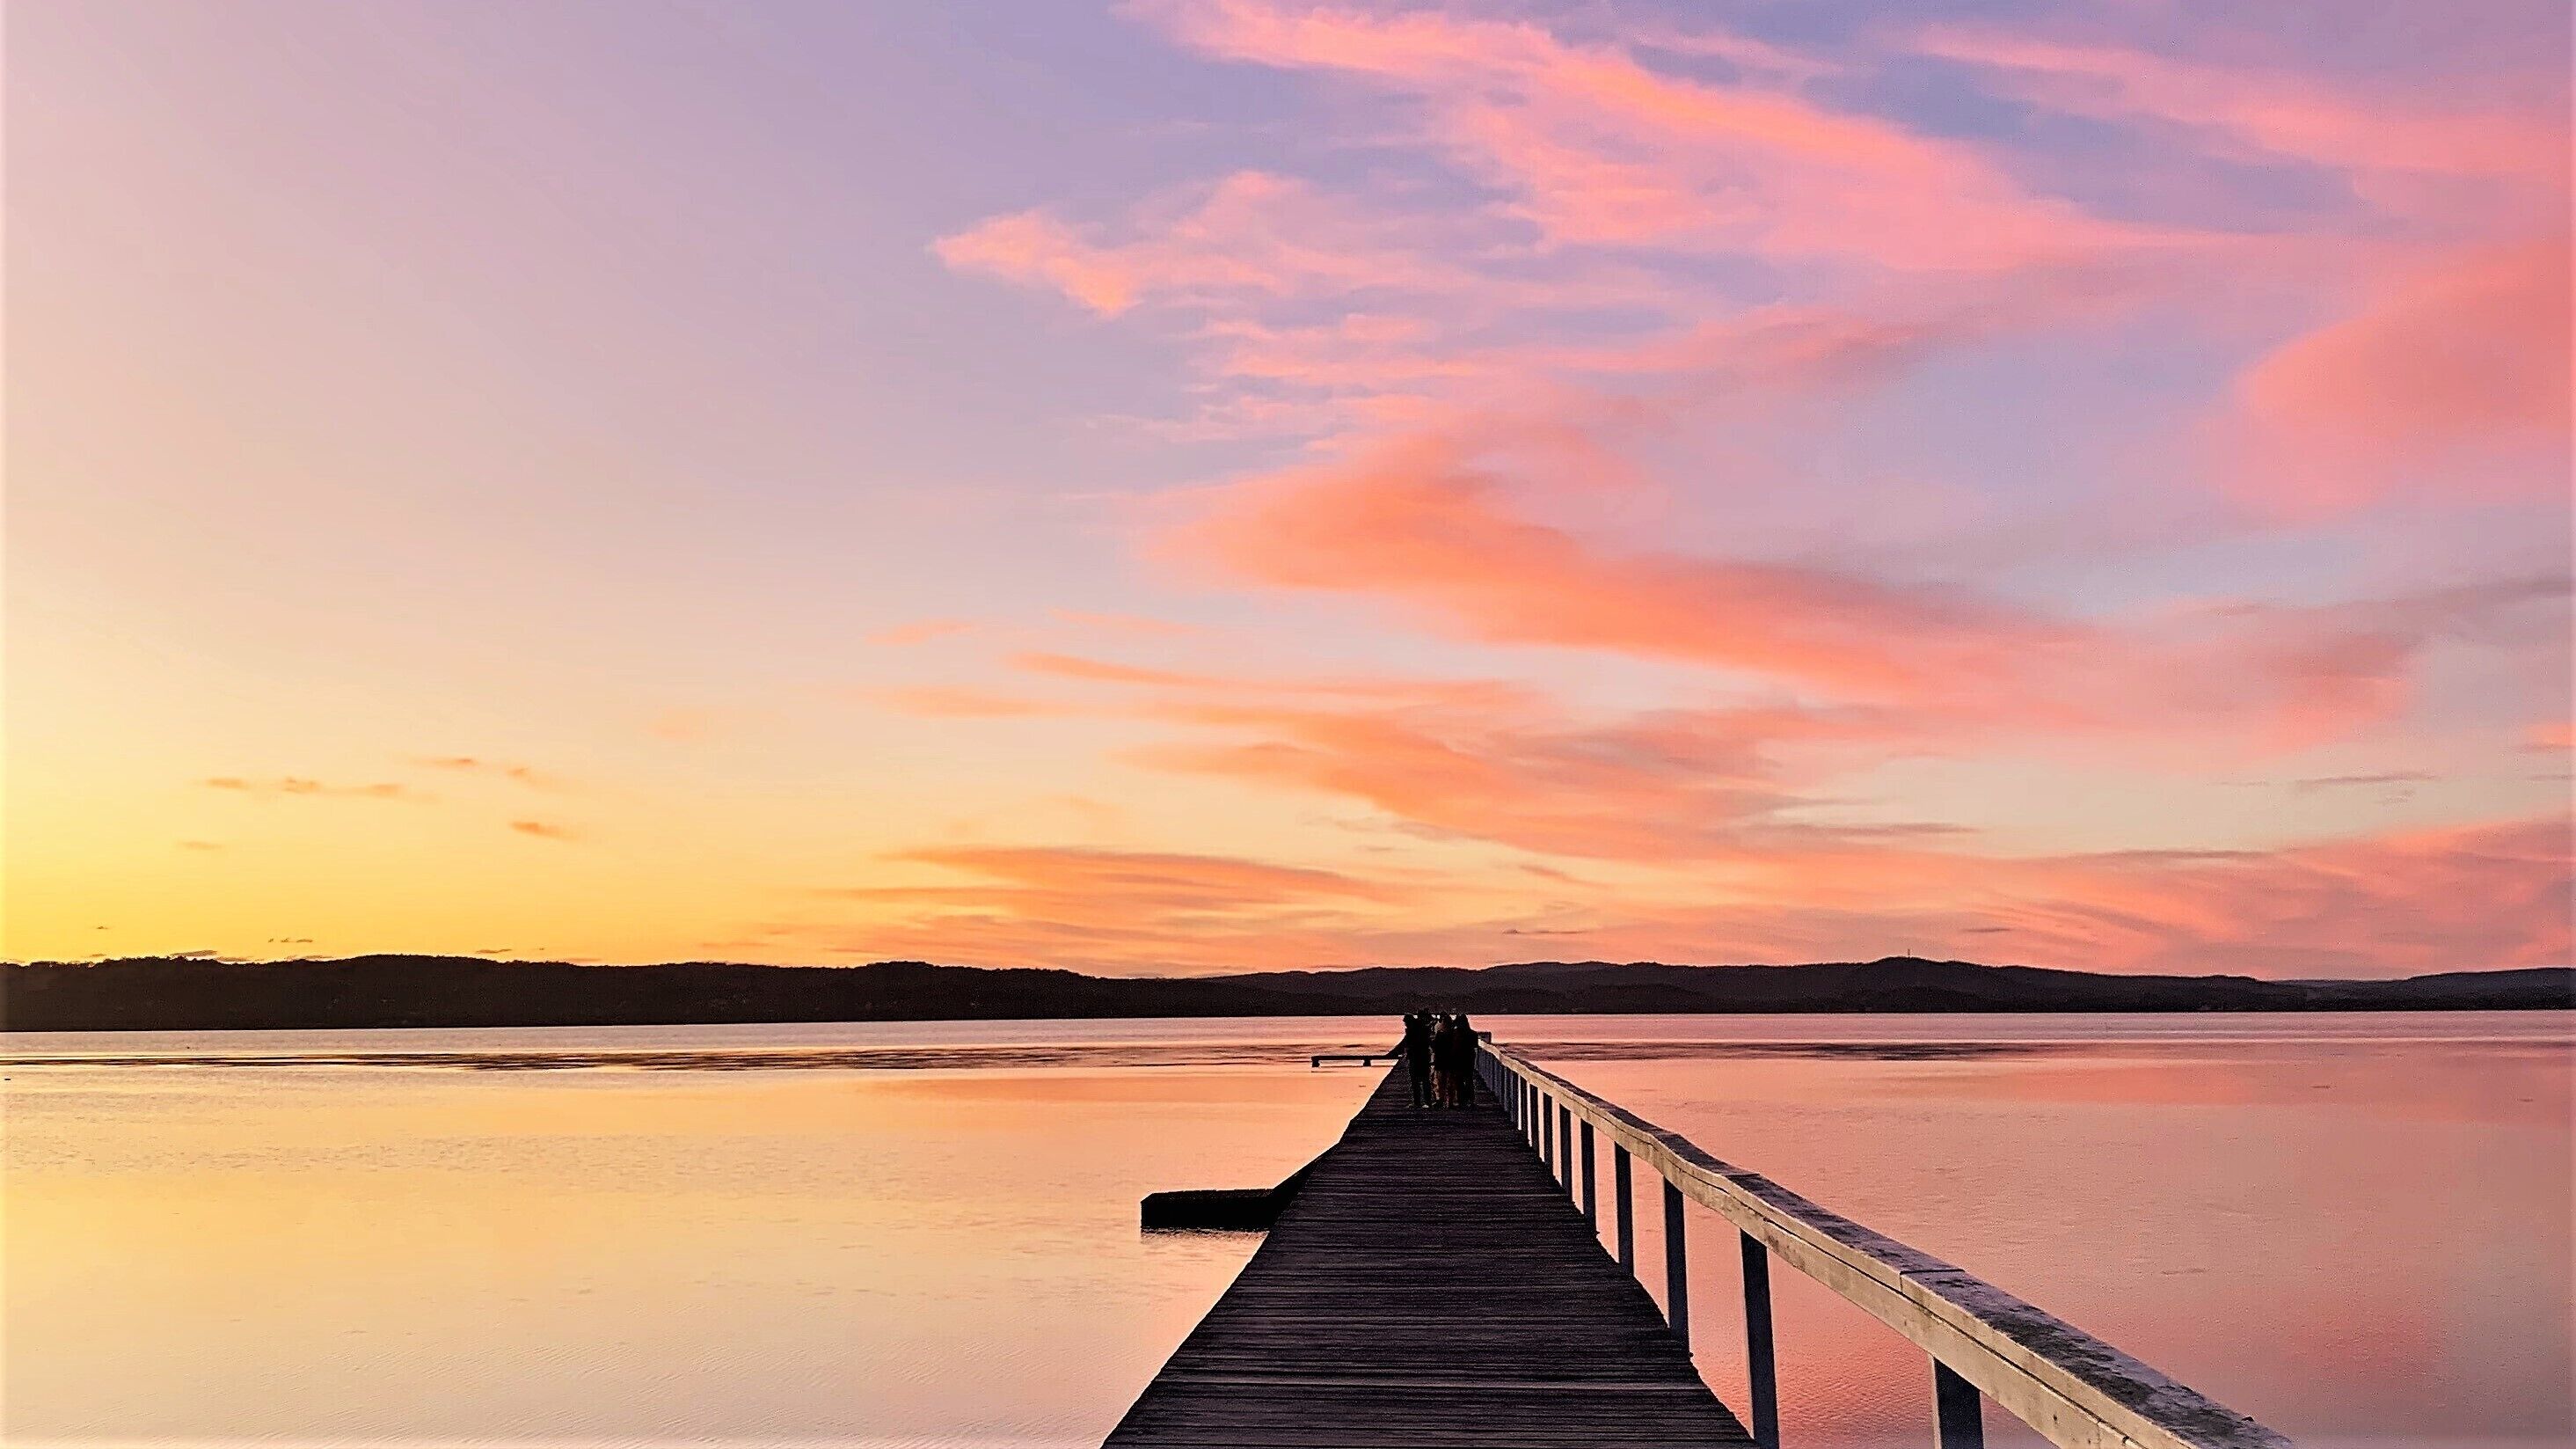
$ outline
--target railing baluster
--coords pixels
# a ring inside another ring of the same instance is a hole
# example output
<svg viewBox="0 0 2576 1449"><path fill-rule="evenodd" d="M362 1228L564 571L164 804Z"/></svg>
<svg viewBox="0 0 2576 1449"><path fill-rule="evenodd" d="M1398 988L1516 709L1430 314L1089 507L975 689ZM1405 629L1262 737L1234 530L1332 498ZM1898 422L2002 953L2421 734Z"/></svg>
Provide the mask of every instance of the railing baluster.
<svg viewBox="0 0 2576 1449"><path fill-rule="evenodd" d="M1739 1232L1740 1243L1752 1435L1761 1449L1779 1449L1775 1353L1766 1245L1750 1234Z"/></svg>
<svg viewBox="0 0 2576 1449"><path fill-rule="evenodd" d="M1554 1171L1555 1157L1554 1124L1555 1118L1553 1098L1542 1092L1539 1102L1540 1157L1552 1177Z"/></svg>
<svg viewBox="0 0 2576 1449"><path fill-rule="evenodd" d="M1633 1271L1635 1263L1634 1205L1632 1187L1632 1157L1627 1147L1614 1142L1613 1159L1613 1189L1615 1205L1617 1256L1622 1267Z"/></svg>
<svg viewBox="0 0 2576 1449"><path fill-rule="evenodd" d="M1983 1449L1982 1400L1978 1388L1935 1359L1934 1376L1936 1422L1935 1449Z"/></svg>
<svg viewBox="0 0 2576 1449"><path fill-rule="evenodd" d="M1557 1171L1559 1185L1571 1192L1574 1184L1574 1164L1571 1150L1572 1130L1572 1114L1570 1106L1561 1103L1558 1108L1557 1123L1558 1156Z"/></svg>
<svg viewBox="0 0 2576 1449"><path fill-rule="evenodd" d="M1582 1209L1587 1221L1598 1232L1597 1193L1597 1156L1593 1123L1588 1118L1581 1124L1579 1142Z"/></svg>
<svg viewBox="0 0 2576 1449"><path fill-rule="evenodd" d="M1663 1184L1663 1207L1667 1285L1667 1317L1671 1329L1687 1353L1690 1339L1685 1231L1683 1212L1684 1197L1678 1187L1667 1179Z"/></svg>

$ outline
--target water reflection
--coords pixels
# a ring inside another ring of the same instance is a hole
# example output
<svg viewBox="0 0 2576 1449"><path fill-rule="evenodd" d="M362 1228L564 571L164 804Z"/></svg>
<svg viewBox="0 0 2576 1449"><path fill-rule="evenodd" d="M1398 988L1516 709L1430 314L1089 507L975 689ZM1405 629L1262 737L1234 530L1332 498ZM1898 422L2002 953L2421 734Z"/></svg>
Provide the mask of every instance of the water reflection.
<svg viewBox="0 0 2576 1449"><path fill-rule="evenodd" d="M1331 1139L1377 1072L1306 1069L1308 1052L1384 1047L1384 1022L1099 1023L9 1039L6 1090L5 1389L10 1439L1094 1443L1251 1250L1245 1234L1139 1235L1134 1212L1145 1191L1274 1182ZM1842 1212L1965 1266L2314 1445L2566 1443L2569 1429L2569 1017L1543 1019L1493 1024L1587 1085ZM1928 1434L1928 1366L1896 1336L1785 1269L1776 1272L1784 1419L1791 1444L1922 1443ZM1693 1216L1698 1342L1713 1383L1742 1402L1733 1255L1713 1218ZM1641 1261L1659 1262L1658 1213L1640 1212Z"/></svg>

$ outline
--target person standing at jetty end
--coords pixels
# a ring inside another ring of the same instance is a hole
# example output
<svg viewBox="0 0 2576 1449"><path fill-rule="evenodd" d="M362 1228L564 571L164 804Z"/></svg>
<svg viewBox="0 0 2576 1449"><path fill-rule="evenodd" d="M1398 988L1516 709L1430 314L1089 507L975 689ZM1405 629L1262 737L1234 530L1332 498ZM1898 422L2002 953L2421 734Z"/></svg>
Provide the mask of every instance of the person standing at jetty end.
<svg viewBox="0 0 2576 1449"><path fill-rule="evenodd" d="M1447 1037L1445 1054L1448 1060L1447 1083L1450 1095L1444 1100L1448 1106L1469 1107L1474 1106L1478 1035L1464 1011L1449 1016L1446 1025Z"/></svg>
<svg viewBox="0 0 2576 1449"><path fill-rule="evenodd" d="M1432 1104L1433 1040L1432 1018L1428 1011L1414 1011L1405 1015L1403 1036L1395 1052L1402 1058L1408 1076L1413 1108L1425 1108Z"/></svg>

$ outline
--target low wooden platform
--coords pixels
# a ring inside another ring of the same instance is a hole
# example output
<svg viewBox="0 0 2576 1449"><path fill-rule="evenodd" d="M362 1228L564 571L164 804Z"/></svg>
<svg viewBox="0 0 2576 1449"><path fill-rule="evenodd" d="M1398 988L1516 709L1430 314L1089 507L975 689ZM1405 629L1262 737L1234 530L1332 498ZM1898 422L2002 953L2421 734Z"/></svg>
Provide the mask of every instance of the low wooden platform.
<svg viewBox="0 0 2576 1449"><path fill-rule="evenodd" d="M1414 1110L1398 1069L1379 1085L1336 1146L1315 1163L1261 1248L1109 1435L1107 1446L1479 1446L1750 1445L1750 1435L1704 1385L1643 1287L1619 1265L1488 1096L1473 1110Z"/></svg>

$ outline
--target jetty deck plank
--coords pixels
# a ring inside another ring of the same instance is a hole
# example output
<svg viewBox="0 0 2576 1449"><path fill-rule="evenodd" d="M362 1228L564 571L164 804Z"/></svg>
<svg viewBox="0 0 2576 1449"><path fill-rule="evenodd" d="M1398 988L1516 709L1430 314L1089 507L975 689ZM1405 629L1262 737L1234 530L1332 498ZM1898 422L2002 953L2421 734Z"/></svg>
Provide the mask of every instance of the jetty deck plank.
<svg viewBox="0 0 2576 1449"><path fill-rule="evenodd" d="M1603 1251L1595 1232L1486 1094L1475 1111L1414 1111L1399 1070L1390 1072L1306 1181L1234 1283L1170 1358L1105 1442L1107 1446L1361 1446L1383 1441L1411 1446L1750 1445L1747 1431L1705 1386L1643 1287Z"/></svg>

